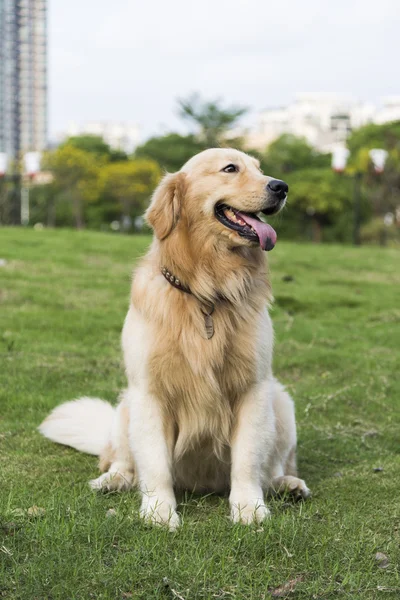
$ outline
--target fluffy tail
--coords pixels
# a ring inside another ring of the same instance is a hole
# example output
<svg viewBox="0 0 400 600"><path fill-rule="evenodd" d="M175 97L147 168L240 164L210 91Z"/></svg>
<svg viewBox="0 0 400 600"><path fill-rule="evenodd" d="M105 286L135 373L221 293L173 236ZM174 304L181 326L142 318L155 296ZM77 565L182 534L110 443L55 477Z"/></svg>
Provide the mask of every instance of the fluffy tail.
<svg viewBox="0 0 400 600"><path fill-rule="evenodd" d="M39 427L39 431L47 438L55 442L69 446L88 454L99 455L109 440L115 414L115 410L109 403L97 398L82 397L76 400L67 402L55 408Z"/></svg>

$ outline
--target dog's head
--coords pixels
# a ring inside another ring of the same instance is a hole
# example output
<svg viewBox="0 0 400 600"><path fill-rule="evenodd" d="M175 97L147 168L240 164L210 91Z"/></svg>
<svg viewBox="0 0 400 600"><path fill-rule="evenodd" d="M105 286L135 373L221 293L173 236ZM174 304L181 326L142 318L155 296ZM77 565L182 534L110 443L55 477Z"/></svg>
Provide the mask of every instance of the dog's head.
<svg viewBox="0 0 400 600"><path fill-rule="evenodd" d="M166 239L180 223L192 234L205 234L208 239L212 236L225 241L228 246L260 246L264 250L271 250L276 242L276 233L272 227L260 219L259 214L271 215L277 213L285 204L289 186L285 182L265 176L260 170L258 160L238 150L221 148L205 150L188 161L178 173L166 175L156 189L146 215L147 220L160 240Z"/></svg>

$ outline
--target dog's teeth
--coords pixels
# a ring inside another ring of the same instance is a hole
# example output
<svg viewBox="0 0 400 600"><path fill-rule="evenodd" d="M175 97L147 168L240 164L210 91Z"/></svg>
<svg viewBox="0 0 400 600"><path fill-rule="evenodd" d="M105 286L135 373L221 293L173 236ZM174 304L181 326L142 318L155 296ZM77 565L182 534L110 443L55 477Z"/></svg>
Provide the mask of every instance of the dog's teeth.
<svg viewBox="0 0 400 600"><path fill-rule="evenodd" d="M231 220L242 225L245 225L245 222L239 217L236 214L232 209L229 208L225 210L225 215Z"/></svg>
<svg viewBox="0 0 400 600"><path fill-rule="evenodd" d="M247 223L239 216L237 214L234 210L230 208L226 208L224 211L225 216L231 221L240 225L244 227L247 226L249 227Z"/></svg>

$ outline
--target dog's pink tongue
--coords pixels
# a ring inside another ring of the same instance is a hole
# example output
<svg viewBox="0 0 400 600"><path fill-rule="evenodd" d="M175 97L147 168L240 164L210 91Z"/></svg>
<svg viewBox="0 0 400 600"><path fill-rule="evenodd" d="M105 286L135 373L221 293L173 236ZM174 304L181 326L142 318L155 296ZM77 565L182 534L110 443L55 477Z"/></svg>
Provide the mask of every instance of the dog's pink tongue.
<svg viewBox="0 0 400 600"><path fill-rule="evenodd" d="M253 218L246 214L242 212L238 213L243 220L255 230L259 238L260 245L262 249L268 251L273 249L276 243L277 239L277 235L275 231L269 224L254 218Z"/></svg>

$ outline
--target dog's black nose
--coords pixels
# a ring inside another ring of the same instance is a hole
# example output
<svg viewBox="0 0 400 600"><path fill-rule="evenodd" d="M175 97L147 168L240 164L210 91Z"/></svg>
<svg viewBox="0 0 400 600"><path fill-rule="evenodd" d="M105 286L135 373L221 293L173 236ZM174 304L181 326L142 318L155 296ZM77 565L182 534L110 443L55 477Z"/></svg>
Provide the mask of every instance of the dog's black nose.
<svg viewBox="0 0 400 600"><path fill-rule="evenodd" d="M272 179L267 185L267 190L275 194L281 199L282 199L287 195L289 188L287 184L283 181L282 180Z"/></svg>

